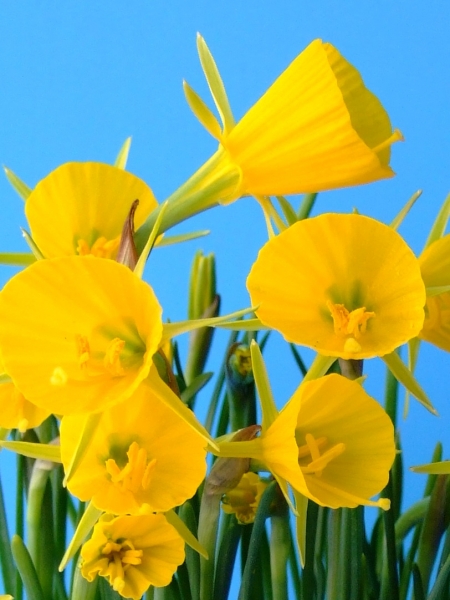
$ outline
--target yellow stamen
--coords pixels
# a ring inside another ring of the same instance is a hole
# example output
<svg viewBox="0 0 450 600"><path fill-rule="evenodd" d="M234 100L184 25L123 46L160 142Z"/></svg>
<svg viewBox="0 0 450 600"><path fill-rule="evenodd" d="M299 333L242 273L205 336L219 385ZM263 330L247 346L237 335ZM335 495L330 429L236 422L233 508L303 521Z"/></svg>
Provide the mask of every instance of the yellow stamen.
<svg viewBox="0 0 450 600"><path fill-rule="evenodd" d="M110 475L111 480L122 492L129 491L135 494L142 490L148 489L156 463L156 459L148 460L147 451L145 448L141 448L137 442L133 442L130 446L127 453L128 462L121 470L114 459L108 459L105 463L107 473Z"/></svg>
<svg viewBox="0 0 450 600"><path fill-rule="evenodd" d="M334 304L327 300L327 306L330 311L334 324L334 332L338 335L350 335L354 338L358 339L367 329L367 321L371 318L375 317L375 313L366 311L366 307L358 308L350 312L343 304Z"/></svg>
<svg viewBox="0 0 450 600"><path fill-rule="evenodd" d="M114 338L109 344L105 353L104 362L104 366L109 372L113 376L121 376L125 375L125 371L121 364L120 359L120 354L125 344L125 341L118 338Z"/></svg>
<svg viewBox="0 0 450 600"><path fill-rule="evenodd" d="M107 541L102 550L102 555L106 556L108 560L108 566L105 575L111 582L114 590L120 592L123 588L125 584L125 573L130 565L138 565L142 563L143 550L136 550L133 543L127 539L120 542Z"/></svg>
<svg viewBox="0 0 450 600"><path fill-rule="evenodd" d="M404 141L404 137L400 130L396 129L395 129L389 138L372 149L373 152L377 153L390 146L394 143L400 141Z"/></svg>
<svg viewBox="0 0 450 600"><path fill-rule="evenodd" d="M68 377L65 371L60 367L55 367L52 374L50 378L50 381L51 385L58 386L63 386L67 383Z"/></svg>
<svg viewBox="0 0 450 600"><path fill-rule="evenodd" d="M107 238L101 236L93 243L91 248L85 239L79 238L76 251L80 256L91 255L102 258L114 258L120 243L120 237L117 237L111 240L107 240Z"/></svg>
<svg viewBox="0 0 450 600"><path fill-rule="evenodd" d="M321 454L321 449L325 447L327 443L327 437L322 437L315 439L313 435L308 432L305 436L305 440L306 444L299 446L298 452L299 458L305 458L309 455L312 459L309 463L304 466L300 465L301 469L304 474L313 474L319 477L322 475L323 471L331 461L337 457L345 451L345 443L339 443L333 446Z"/></svg>
<svg viewBox="0 0 450 600"><path fill-rule="evenodd" d="M90 357L90 349L88 340L86 336L78 335L77 338L78 351L79 357L78 361L81 368L85 367Z"/></svg>

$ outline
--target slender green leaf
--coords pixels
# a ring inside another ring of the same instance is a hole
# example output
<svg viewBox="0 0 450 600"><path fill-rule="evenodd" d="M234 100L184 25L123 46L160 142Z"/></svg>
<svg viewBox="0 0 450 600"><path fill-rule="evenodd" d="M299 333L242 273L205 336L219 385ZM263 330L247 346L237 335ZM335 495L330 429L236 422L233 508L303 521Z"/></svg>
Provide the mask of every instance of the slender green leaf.
<svg viewBox="0 0 450 600"><path fill-rule="evenodd" d="M414 193L404 206L392 221L390 225L394 230L398 229L409 212L417 200L422 194L422 190L418 190L418 191Z"/></svg>
<svg viewBox="0 0 450 600"><path fill-rule="evenodd" d="M177 244L194 240L204 237L210 234L210 230L200 230L196 231L182 234L172 236L168 236L158 237L155 243L155 247L163 247ZM2 256L0 253L0 257Z"/></svg>
<svg viewBox="0 0 450 600"><path fill-rule="evenodd" d="M404 385L417 400L434 415L438 414L432 405L431 402L425 392L416 380L413 375L402 361L395 351L392 353L381 357L398 381Z"/></svg>
<svg viewBox="0 0 450 600"><path fill-rule="evenodd" d="M26 201L33 190L19 178L13 171L6 167L4 167L5 174L8 180L12 186L21 198Z"/></svg>
<svg viewBox="0 0 450 600"><path fill-rule="evenodd" d="M183 88L186 99L189 106L196 117L203 126L212 136L218 140L220 140L222 133L221 126L217 119L201 98L189 85L186 81L183 81Z"/></svg>
<svg viewBox="0 0 450 600"><path fill-rule="evenodd" d="M44 444L27 442L13 441L0 441L0 446L6 449L10 450L27 457L61 463L60 447L52 444Z"/></svg>
<svg viewBox="0 0 450 600"><path fill-rule="evenodd" d="M127 162L130 149L131 145L132 138L128 137L125 141L120 150L118 154L114 163L114 166L121 169L125 169Z"/></svg>
<svg viewBox="0 0 450 600"><path fill-rule="evenodd" d="M434 242L441 238L444 234L450 214L450 193L444 201L439 212L431 229L427 240L424 247L424 250L430 246Z"/></svg>
<svg viewBox="0 0 450 600"><path fill-rule="evenodd" d="M233 127L235 123L224 85L216 64L209 49L201 35L197 33L197 46L201 65L214 101L222 121L223 125L224 134L227 134Z"/></svg>
<svg viewBox="0 0 450 600"><path fill-rule="evenodd" d="M12 553L24 585L27 595L27 600L50 600L45 597L38 579L38 577L29 553L20 536L14 535L11 541L11 545Z"/></svg>

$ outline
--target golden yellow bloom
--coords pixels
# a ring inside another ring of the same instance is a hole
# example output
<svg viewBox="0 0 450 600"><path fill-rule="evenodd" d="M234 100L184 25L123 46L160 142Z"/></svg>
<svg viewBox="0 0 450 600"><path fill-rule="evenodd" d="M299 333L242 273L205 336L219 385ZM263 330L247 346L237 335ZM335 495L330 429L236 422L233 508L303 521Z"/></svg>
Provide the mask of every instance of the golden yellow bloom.
<svg viewBox="0 0 450 600"><path fill-rule="evenodd" d="M443 350L450 351L450 293L447 292L427 297L425 312L425 319L423 328L419 334L419 338L434 344ZM424 282L427 288L438 288L442 286L448 286L450 283L450 235L446 235L433 243L420 255L419 261Z"/></svg>
<svg viewBox="0 0 450 600"><path fill-rule="evenodd" d="M41 408L59 415L99 411L130 396L142 380L147 377L152 363L152 357L159 345L162 333L161 309L152 289L124 266L111 260L105 260L91 256L73 256L38 261L12 278L0 293L0 344L6 371L26 398Z"/></svg>
<svg viewBox="0 0 450 600"><path fill-rule="evenodd" d="M307 346L326 356L335 356L347 359L359 359L386 355L418 334L422 327L424 316L425 292L418 261L401 236L391 228L373 219L355 214L325 214L320 216L298 222L268 242L260 251L247 280L247 285L253 306L257 306L256 314L262 323L281 332L287 341Z"/></svg>
<svg viewBox="0 0 450 600"><path fill-rule="evenodd" d="M220 456L248 456L264 463L278 481L287 482L297 491L319 504L333 508L363 505L377 505L385 509L389 507L388 501L383 499L376 501L369 500L385 487L395 455L394 431L390 419L378 403L365 392L359 384L335 373L303 384L297 390L286 405L270 425L262 429L260 438L247 442L219 442Z"/></svg>
<svg viewBox="0 0 450 600"><path fill-rule="evenodd" d="M243 524L253 523L255 518L260 499L267 485L256 473L246 472L242 477L238 485L223 496L221 505L224 512L228 514L235 514L238 521Z"/></svg>
<svg viewBox="0 0 450 600"><path fill-rule="evenodd" d="M194 495L206 472L206 443L203 437L172 410L160 396L161 392L152 387L151 381L145 380L130 398L103 412L81 461L67 485L72 494L84 501L91 500L98 509L117 514L137 513L143 504L149 505L149 510L158 512L170 510ZM78 447L80 436L88 417L83 415L64 416L61 423L61 457L66 472ZM181 402L166 385L163 392L170 397L168 403Z"/></svg>
<svg viewBox="0 0 450 600"><path fill-rule="evenodd" d="M45 257L51 257L92 254L104 258L115 258L119 244L122 229L133 202L138 198L139 204L135 214L135 224L138 228L157 205L154 195L145 182L125 170L102 163L93 162L81 163L72 162L61 165L38 183L26 201L25 211L30 226L33 239Z"/></svg>
<svg viewBox="0 0 450 600"><path fill-rule="evenodd" d="M0 427L7 429L18 429L21 433L29 429L39 426L50 414L49 412L44 410L29 402L10 380L0 381ZM4 372L4 367L0 356L0 372Z"/></svg>
<svg viewBox="0 0 450 600"><path fill-rule="evenodd" d="M160 588L169 584L177 568L184 560L184 542L173 526L168 523L162 514L155 515L122 516L115 518L111 515L104 515L95 527L91 538L81 548L81 573L88 581L92 581L98 575L105 577L113 588L123 597L139 600L151 584Z"/></svg>
<svg viewBox="0 0 450 600"><path fill-rule="evenodd" d="M210 120L215 118L200 108L191 91L187 94L191 105L199 118L220 143L218 151L192 178L190 191L199 191L211 185L215 187L214 202L219 192L221 202L229 202L245 194L259 196L284 195L325 190L367 183L395 175L389 165L391 144L403 138L399 132L392 129L388 115L377 98L366 88L358 71L340 55L331 44L316 39L294 60L259 100L236 125L226 123L223 131Z"/></svg>

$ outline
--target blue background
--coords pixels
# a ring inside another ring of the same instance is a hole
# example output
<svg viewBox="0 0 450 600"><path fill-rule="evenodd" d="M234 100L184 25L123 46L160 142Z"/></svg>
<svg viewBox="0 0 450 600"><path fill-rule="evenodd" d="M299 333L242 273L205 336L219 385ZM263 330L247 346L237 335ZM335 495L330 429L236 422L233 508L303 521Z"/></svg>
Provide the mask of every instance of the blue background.
<svg viewBox="0 0 450 600"><path fill-rule="evenodd" d="M316 37L332 43L360 70L368 87L382 100L394 126L401 129L406 141L393 147L392 165L398 177L368 186L320 194L315 211L349 212L354 208L388 223L416 190L423 189L423 195L400 230L416 253L420 253L438 209L450 189L450 38L450 7L446 2L430 3L415 1L285 1L249 0L245 2L166 1L88 2L68 0L63 2L5 1L0 4L0 162L15 171L31 187L59 164L74 160L113 161L126 136L134 136L127 168L147 181L161 202L211 155L217 145L192 116L181 91L184 77L212 107L196 52L195 39L197 30L205 37L221 71L236 119L242 116L298 53ZM160 299L166 319L185 319L189 265L196 249L215 252L223 313L249 305L244 279L267 235L259 208L253 199L244 199L228 207L210 211L177 228L172 233L207 228L212 232L208 238L179 247L157 250L150 259L146 272ZM428 462L436 441L441 440L447 453L450 418L449 377L450 356L423 343L417 373L441 416L436 419L414 400L408 419L400 424L406 466ZM26 251L18 226L26 226L22 202L4 178L0 178L0 251ZM279 335L274 334L267 348L268 367L279 406L283 405L298 384L298 372ZM374 359L367 366L369 391L381 400L385 378L381 361ZM406 507L419 497L423 488L424 477L407 473ZM224 350L226 334L217 335L217 348L208 366L213 370ZM14 462L3 453L0 464L3 482L9 478ZM2 284L15 272L11 267L1 267Z"/></svg>

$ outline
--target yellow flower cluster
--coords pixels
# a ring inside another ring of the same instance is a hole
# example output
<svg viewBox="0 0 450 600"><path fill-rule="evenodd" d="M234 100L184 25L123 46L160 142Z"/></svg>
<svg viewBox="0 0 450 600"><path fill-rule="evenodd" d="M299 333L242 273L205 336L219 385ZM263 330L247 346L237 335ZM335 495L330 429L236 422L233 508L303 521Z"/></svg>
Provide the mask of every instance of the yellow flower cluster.
<svg viewBox="0 0 450 600"><path fill-rule="evenodd" d="M181 400L164 349L170 340L155 293L124 258L124 245L139 254L143 244L135 246L134 227L155 236L202 210L247 195L255 195L271 219L275 216L268 196L312 192L366 183L394 175L389 165L390 145L401 138L377 98L365 87L359 73L329 44L316 40L305 49L238 123L234 122L222 87L210 85L223 122L222 127L193 90L186 86L187 99L198 118L220 143L215 155L163 205L158 205L148 185L122 168L96 163L70 163L60 166L37 185L25 202L35 262L13 277L0 293L1 405L0 427L23 431L37 426L52 413L60 422L61 459L70 493L103 513L81 552L81 574L90 582L99 574L122 596L138 600L150 585L166 586L183 560L186 535L164 516L196 494L206 475L206 450L225 458L241 458L275 478L288 503L302 516L300 507L305 498L331 508L373 505L389 509L388 499L372 500L385 487L395 454L393 425L381 406L363 390L361 382L321 371L307 377L280 411L275 408L262 361L253 345L253 366L262 409L262 420L258 435L245 441L213 440ZM323 357L354 360L390 356L398 347L417 337L450 351L449 236L433 242L418 260L395 229L360 214L324 214L287 225L260 250L246 282L259 325L278 330L288 342L307 346ZM266 484L247 471L237 484L224 489L224 510L236 513L240 522L252 522ZM207 47L200 39L199 46L208 70ZM180 332L200 326L201 322L173 329Z"/></svg>

